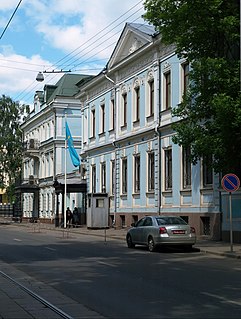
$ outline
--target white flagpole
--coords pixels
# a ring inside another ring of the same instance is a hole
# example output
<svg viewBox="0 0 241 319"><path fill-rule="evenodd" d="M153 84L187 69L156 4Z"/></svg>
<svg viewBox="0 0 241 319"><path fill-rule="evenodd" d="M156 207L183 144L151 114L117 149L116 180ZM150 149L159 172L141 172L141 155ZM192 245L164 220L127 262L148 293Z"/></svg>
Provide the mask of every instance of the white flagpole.
<svg viewBox="0 0 241 319"><path fill-rule="evenodd" d="M66 113L65 115L65 186L64 191L65 189L64 194L64 228L66 228L66 217L67 201L67 145L66 128Z"/></svg>

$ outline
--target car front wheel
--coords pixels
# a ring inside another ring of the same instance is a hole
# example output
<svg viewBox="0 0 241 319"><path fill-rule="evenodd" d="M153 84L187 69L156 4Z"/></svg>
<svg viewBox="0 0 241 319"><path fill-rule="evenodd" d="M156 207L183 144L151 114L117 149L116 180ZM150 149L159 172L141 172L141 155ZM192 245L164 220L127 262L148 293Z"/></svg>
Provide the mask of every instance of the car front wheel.
<svg viewBox="0 0 241 319"><path fill-rule="evenodd" d="M154 252L156 249L156 245L155 245L153 237L150 236L148 239L148 249L150 252Z"/></svg>
<svg viewBox="0 0 241 319"><path fill-rule="evenodd" d="M126 239L128 248L134 248L135 247L135 243L134 245L132 241L131 235L128 234Z"/></svg>

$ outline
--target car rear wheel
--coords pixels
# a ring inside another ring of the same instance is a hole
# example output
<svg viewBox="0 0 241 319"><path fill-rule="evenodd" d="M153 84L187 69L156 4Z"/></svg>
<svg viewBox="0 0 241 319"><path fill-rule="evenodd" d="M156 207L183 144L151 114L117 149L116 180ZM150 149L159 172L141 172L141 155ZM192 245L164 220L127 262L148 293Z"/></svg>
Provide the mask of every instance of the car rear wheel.
<svg viewBox="0 0 241 319"><path fill-rule="evenodd" d="M135 247L135 243L134 245L132 241L131 235L128 234L126 239L128 248L134 248Z"/></svg>
<svg viewBox="0 0 241 319"><path fill-rule="evenodd" d="M154 242L154 240L152 236L151 235L148 239L148 249L150 252L154 252L156 250L156 246Z"/></svg>

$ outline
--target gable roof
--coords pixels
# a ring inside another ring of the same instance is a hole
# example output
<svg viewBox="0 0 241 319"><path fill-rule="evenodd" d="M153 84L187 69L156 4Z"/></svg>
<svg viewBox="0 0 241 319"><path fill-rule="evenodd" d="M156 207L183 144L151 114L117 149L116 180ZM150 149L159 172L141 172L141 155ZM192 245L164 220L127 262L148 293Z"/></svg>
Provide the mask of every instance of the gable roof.
<svg viewBox="0 0 241 319"><path fill-rule="evenodd" d="M152 25L149 25L137 23L126 23L124 28L117 43L111 56L107 64L107 68L110 68L117 64L134 52L143 47L151 43L153 39L158 33Z"/></svg>

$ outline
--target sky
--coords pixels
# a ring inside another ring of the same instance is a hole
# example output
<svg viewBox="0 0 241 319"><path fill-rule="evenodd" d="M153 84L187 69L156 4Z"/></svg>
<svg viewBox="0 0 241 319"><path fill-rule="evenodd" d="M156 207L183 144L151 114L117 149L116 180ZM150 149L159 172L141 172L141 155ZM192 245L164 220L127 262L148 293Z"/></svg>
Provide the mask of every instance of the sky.
<svg viewBox="0 0 241 319"><path fill-rule="evenodd" d="M147 23L141 17L144 12L143 1L132 0L23 0L0 0L0 97L4 94L21 103L32 105L35 91L42 90L45 84L55 84L62 74L56 73L44 73L45 82L36 82L37 72L49 72L62 70L85 74L98 74L104 67L109 59L126 22Z"/></svg>

